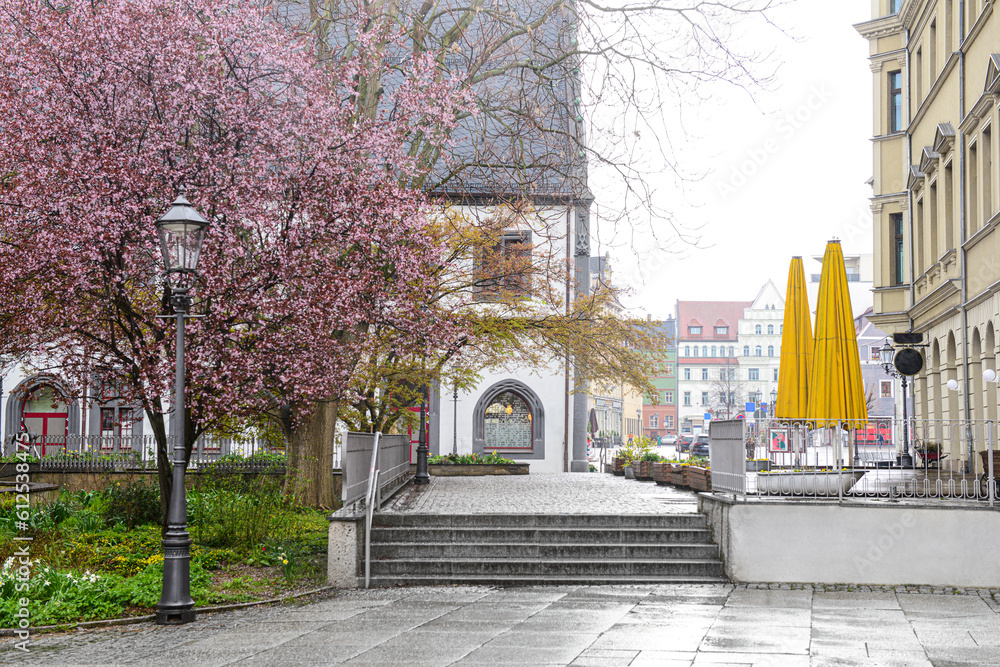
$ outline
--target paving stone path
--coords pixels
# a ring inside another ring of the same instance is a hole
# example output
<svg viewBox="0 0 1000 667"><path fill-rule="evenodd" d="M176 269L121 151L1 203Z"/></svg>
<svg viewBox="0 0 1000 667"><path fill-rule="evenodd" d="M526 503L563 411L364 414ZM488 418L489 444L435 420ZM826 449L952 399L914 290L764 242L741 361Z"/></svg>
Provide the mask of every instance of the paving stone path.
<svg viewBox="0 0 1000 667"><path fill-rule="evenodd" d="M969 590L951 594L908 592L904 589L850 590L846 587L695 585L662 586L544 587L509 589L474 587L394 589L339 592L327 599L296 607L252 609L202 616L193 624L181 627L127 626L34 637L27 655L12 650L12 639L0 642L0 663L55 665L255 665L278 667L289 665L545 665L620 666L765 665L782 667L852 665L1000 665L1000 610L991 591Z"/></svg>
<svg viewBox="0 0 1000 667"><path fill-rule="evenodd" d="M562 473L544 474L531 473L523 476L433 477L431 484L423 486L409 485L389 502L382 511L390 513L453 514L486 513L648 514L697 513L695 493L676 489L672 486L660 486L652 482L639 482L601 473L567 475Z"/></svg>

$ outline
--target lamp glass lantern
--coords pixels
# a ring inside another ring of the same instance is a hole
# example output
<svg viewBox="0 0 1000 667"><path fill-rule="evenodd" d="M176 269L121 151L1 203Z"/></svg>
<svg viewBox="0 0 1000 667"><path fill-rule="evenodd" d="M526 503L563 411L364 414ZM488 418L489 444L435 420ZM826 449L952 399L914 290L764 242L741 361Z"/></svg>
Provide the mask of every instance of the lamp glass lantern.
<svg viewBox="0 0 1000 667"><path fill-rule="evenodd" d="M879 362L888 370L892 365L895 354L895 350L889 341L887 339L879 352Z"/></svg>
<svg viewBox="0 0 1000 667"><path fill-rule="evenodd" d="M198 213L182 193L176 199L169 210L156 221L160 244L167 275L172 287L179 289L185 289L189 287L194 274L197 269L205 233L209 223L202 215Z"/></svg>

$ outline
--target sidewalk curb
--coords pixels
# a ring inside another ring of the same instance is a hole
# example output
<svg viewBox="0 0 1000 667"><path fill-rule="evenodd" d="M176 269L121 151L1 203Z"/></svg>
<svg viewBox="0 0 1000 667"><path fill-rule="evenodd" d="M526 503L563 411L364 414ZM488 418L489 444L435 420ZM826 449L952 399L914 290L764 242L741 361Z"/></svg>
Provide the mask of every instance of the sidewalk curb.
<svg viewBox="0 0 1000 667"><path fill-rule="evenodd" d="M155 620L155 614L141 616L113 619L108 619L25 628L33 634L80 629L98 628L149 622ZM229 611L245 608L280 603L315 594L337 589L337 586L326 586L311 590L271 599L200 608L196 609L199 614ZM12 637L20 630L16 628L0 628L0 637Z"/></svg>

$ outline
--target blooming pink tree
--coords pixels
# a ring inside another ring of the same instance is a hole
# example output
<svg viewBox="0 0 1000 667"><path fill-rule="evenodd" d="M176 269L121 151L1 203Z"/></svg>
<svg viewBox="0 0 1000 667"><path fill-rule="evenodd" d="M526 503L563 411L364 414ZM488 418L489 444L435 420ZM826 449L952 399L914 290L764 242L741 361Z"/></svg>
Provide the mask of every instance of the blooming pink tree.
<svg viewBox="0 0 1000 667"><path fill-rule="evenodd" d="M464 102L425 59L392 65L398 85L375 113L358 113L357 82L386 76L384 59L362 41L343 54L326 54L322 67L307 43L281 28L252 0L100 0L66 0L56 6L37 0L0 1L0 322L7 323L3 345L32 348L80 390L98 373L121 381L127 398L141 402L156 434L163 503L169 496L169 463L165 423L173 371L173 321L157 318L171 311L153 224L183 185L196 208L211 221L194 290L196 319L188 325L187 446L221 419L270 412L278 415L289 439L290 474L306 481L303 499L319 506L332 506L332 441L312 438L317 404L340 399L373 325L394 328L407 348L433 347L452 334L448 326L416 308L431 288L427 273L441 255L428 236L424 195L402 184L413 182L417 166L404 150L410 134L442 136Z"/></svg>

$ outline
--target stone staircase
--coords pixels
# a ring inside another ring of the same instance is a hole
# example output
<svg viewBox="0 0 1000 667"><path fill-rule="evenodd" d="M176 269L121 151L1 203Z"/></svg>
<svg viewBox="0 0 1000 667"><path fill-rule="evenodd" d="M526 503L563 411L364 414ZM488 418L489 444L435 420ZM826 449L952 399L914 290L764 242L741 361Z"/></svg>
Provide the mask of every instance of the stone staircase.
<svg viewBox="0 0 1000 667"><path fill-rule="evenodd" d="M453 515L379 514L374 517L371 547L371 586L468 584L508 586L552 584L618 584L713 583L726 581L718 548L712 541L704 516L697 514L637 515L529 515L501 514Z"/></svg>

